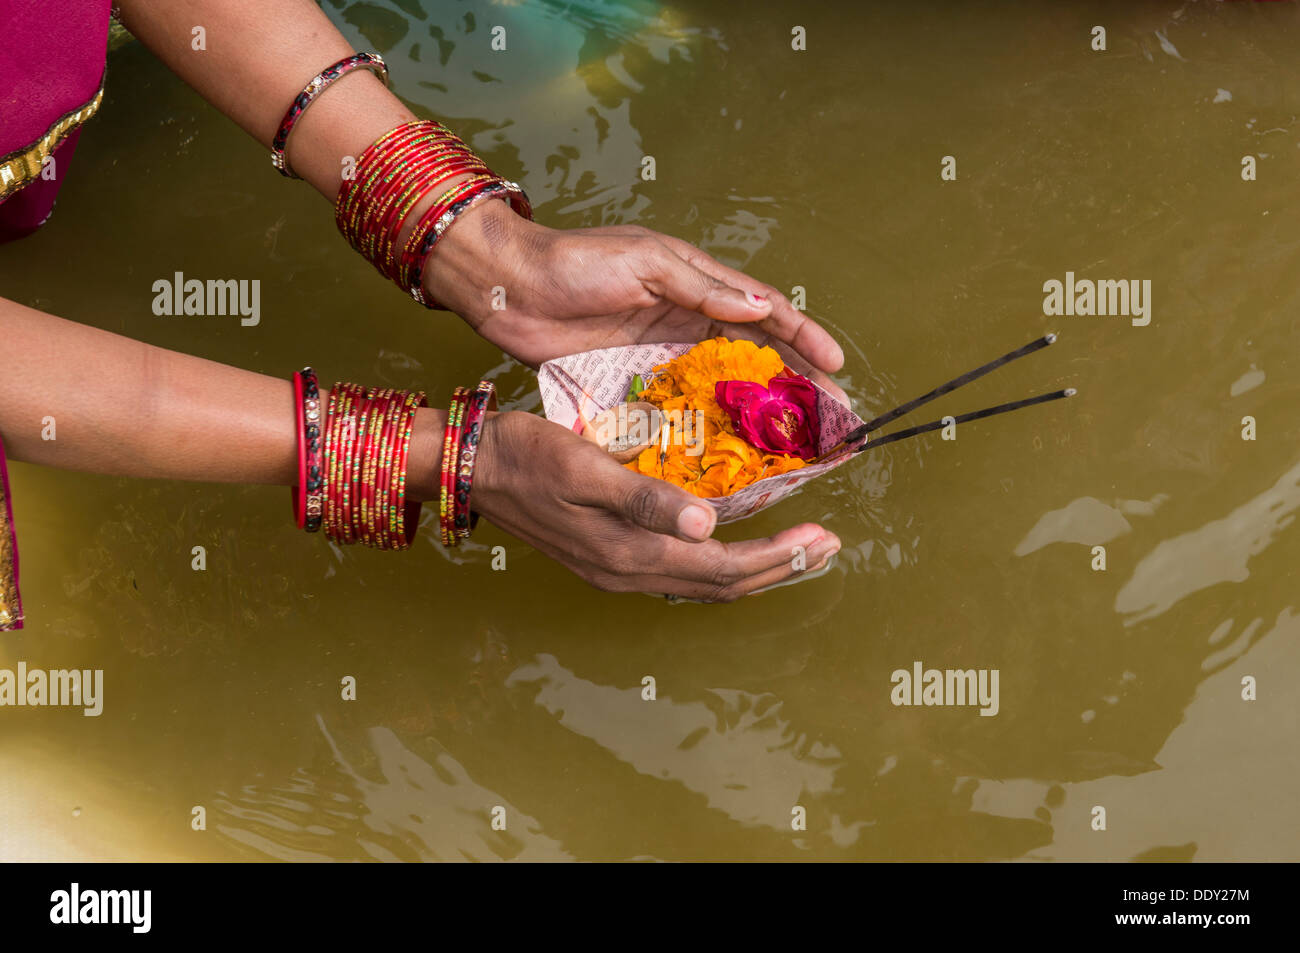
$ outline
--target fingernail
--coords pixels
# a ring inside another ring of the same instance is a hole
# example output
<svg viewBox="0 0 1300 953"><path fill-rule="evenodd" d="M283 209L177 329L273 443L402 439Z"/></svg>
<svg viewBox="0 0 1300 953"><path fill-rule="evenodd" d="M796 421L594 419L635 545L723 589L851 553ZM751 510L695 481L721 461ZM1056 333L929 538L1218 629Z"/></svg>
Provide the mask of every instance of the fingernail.
<svg viewBox="0 0 1300 953"><path fill-rule="evenodd" d="M757 308L761 308L766 304L768 299L765 297L751 292L747 294L748 301L751 306Z"/></svg>
<svg viewBox="0 0 1300 953"><path fill-rule="evenodd" d="M690 539L701 540L708 538L712 530L714 517L712 509L693 504L683 508L677 519L677 526L679 534Z"/></svg>
<svg viewBox="0 0 1300 953"><path fill-rule="evenodd" d="M814 568L821 569L840 549L842 544L838 541L834 541L822 554L817 566Z"/></svg>

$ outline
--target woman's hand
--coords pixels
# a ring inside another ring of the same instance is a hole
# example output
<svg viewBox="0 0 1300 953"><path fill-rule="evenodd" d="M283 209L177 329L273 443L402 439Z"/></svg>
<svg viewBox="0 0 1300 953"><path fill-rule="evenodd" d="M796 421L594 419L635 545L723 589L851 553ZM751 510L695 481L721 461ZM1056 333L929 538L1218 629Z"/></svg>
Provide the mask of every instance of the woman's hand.
<svg viewBox="0 0 1300 953"><path fill-rule="evenodd" d="M798 575L796 564L816 570L840 548L839 538L815 524L801 524L768 538L731 543L709 539L717 521L713 507L674 485L627 471L596 446L552 422L528 413L508 412L489 417L483 429L474 488L474 508L498 526L560 562L597 588L609 591L640 591L724 603Z"/></svg>
<svg viewBox="0 0 1300 953"><path fill-rule="evenodd" d="M721 264L687 242L633 225L559 231L523 220L500 201L489 201L471 210L450 228L431 256L424 275L426 290L440 303L461 314L477 332L519 360L534 367L547 360L592 349L644 343L693 342L716 336L743 337L776 347L794 370L808 374L842 400L843 392L824 375L843 366L843 353L832 337L773 288Z"/></svg>

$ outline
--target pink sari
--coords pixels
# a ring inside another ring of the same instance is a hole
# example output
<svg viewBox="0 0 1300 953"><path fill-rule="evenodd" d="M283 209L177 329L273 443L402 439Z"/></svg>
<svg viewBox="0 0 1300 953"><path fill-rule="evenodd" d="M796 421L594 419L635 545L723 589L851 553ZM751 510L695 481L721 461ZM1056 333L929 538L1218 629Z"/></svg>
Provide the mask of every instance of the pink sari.
<svg viewBox="0 0 1300 953"><path fill-rule="evenodd" d="M110 4L109 0L0 0L0 243L30 234L49 218L76 145L82 124L97 111L102 100ZM10 490L3 446L0 439L0 632L22 628L23 612L18 590L18 560Z"/></svg>
<svg viewBox="0 0 1300 953"><path fill-rule="evenodd" d="M32 233L48 219L77 142L82 123L96 112L102 99L110 5L109 0L0 0L0 243Z"/></svg>

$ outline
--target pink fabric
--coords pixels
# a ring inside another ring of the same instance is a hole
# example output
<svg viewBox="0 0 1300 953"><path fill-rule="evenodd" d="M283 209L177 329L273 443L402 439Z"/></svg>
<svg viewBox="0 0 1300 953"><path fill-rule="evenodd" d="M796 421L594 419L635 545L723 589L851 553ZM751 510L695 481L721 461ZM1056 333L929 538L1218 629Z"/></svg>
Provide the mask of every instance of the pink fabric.
<svg viewBox="0 0 1300 953"><path fill-rule="evenodd" d="M0 202L0 243L22 238L38 229L51 214L60 185L66 175L81 130L79 128L70 133L54 153L55 167L58 171L58 177L48 180L39 178Z"/></svg>
<svg viewBox="0 0 1300 953"><path fill-rule="evenodd" d="M42 137L59 118L87 104L98 90L105 67L110 0L0 0L0 158L26 148ZM77 140L72 134L56 152L57 179L35 181L0 203L0 241L26 234L38 227L49 215Z"/></svg>

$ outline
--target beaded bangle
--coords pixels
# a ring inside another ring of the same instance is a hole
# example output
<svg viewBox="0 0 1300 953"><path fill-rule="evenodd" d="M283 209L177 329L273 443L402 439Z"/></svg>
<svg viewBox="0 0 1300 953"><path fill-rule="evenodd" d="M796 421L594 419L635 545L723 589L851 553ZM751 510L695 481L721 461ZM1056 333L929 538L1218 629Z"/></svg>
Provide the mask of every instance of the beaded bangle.
<svg viewBox="0 0 1300 953"><path fill-rule="evenodd" d="M387 67L382 57L377 53L358 53L341 60L318 73L295 98L284 116L272 143L272 163L281 174L290 178L299 178L288 166L285 150L288 138L294 126L304 112L324 89L343 76L359 68L369 69L377 73L387 86L389 82Z"/></svg>
<svg viewBox="0 0 1300 953"><path fill-rule="evenodd" d="M420 218L404 246L396 280L409 290L419 283L417 279L424 261L434 241L449 225L461 203L500 182L499 178L487 173L477 175L447 190L434 201Z"/></svg>
<svg viewBox="0 0 1300 953"><path fill-rule="evenodd" d="M456 463L453 504L453 546L468 538L477 523L478 517L470 508L472 482L483 423L487 412L496 410L497 403L494 383L485 379L479 383L478 387L469 399L460 436L460 447Z"/></svg>
<svg viewBox="0 0 1300 953"><path fill-rule="evenodd" d="M298 481L291 492L296 524L308 532L317 532L321 526L323 510L322 432L318 380L311 366L293 374L298 445Z"/></svg>
<svg viewBox="0 0 1300 953"><path fill-rule="evenodd" d="M433 163L422 180L418 179L408 183L393 205L391 210L381 220L378 232L380 238L375 257L376 265L388 277L397 281L396 272L397 260L394 252L397 239L414 208L432 192L450 179L467 174L484 174L485 167L480 164L472 165L458 157L446 161Z"/></svg>
<svg viewBox="0 0 1300 953"><path fill-rule="evenodd" d="M487 199L496 198L508 200L515 212L523 217L531 219L531 208L523 191L514 183L496 179L459 198L436 218L423 232L419 225L413 233L403 254L401 276L401 282L415 300L431 310L441 307L423 289L423 274L428 259L438 242L460 215Z"/></svg>

